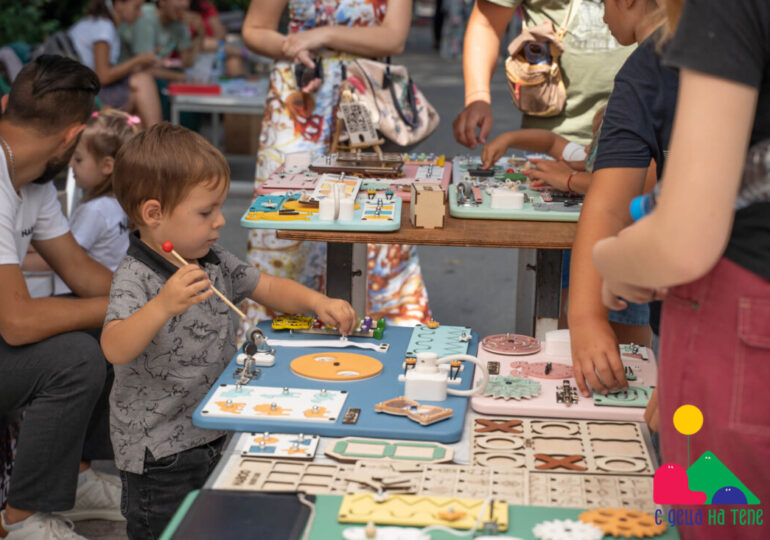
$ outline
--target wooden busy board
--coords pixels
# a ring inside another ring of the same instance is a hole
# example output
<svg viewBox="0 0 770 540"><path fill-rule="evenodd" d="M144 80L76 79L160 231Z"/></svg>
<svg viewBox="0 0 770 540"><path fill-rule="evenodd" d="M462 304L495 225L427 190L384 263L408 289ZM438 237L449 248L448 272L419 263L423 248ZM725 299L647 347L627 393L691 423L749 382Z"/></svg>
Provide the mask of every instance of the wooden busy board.
<svg viewBox="0 0 770 540"><path fill-rule="evenodd" d="M366 194L359 194L355 200L353 220L336 219L332 220L320 220L318 207L303 206L298 199L300 194L293 192L277 192L267 195L258 195L241 218L241 226L246 228L339 231L358 231L381 232L397 231L401 225L402 200L398 197L387 197L381 194L371 198Z"/></svg>
<svg viewBox="0 0 770 540"><path fill-rule="evenodd" d="M408 202L411 197L410 186L416 182L436 184L446 191L450 183L452 175L452 165L441 156L411 154L403 156L403 175L391 177L372 175L362 175L362 191L376 190L381 197L386 191L390 190L403 201ZM310 170L311 165L331 158L331 156L318 157L314 159L307 153L287 154L286 162L269 175L257 188L257 195L267 195L289 191L296 192L300 191L312 192L323 173Z"/></svg>
<svg viewBox="0 0 770 540"><path fill-rule="evenodd" d="M539 390L529 397L507 399L490 395L478 395L473 397L471 403L474 410L480 413L498 415L532 416L554 418L616 420L642 422L646 404L657 381L657 367L653 351L641 346L637 354L629 350L630 345L622 345L621 350L621 360L626 368L630 386L628 394L623 392L605 397L596 394L591 399L577 394L570 356L552 356L541 350L535 354L519 356L494 354L480 347L478 357L495 374L490 377L492 387L487 387L490 393L496 384L501 387L527 382L528 387L534 384L539 385ZM564 380L570 381L568 385L577 399L577 403L557 402L557 392L564 388ZM550 364L549 374L545 373L547 364Z"/></svg>
<svg viewBox="0 0 770 540"><path fill-rule="evenodd" d="M429 425L423 425L406 417L375 412L374 405L404 395L404 383L398 381L414 329L387 326L381 340L352 337L348 340L380 346L387 343L386 353L367 349L276 346L274 366L260 368L259 376L240 386L236 384L237 356L232 360L194 413L192 422L201 428L256 432L302 433L329 436L355 436L443 442L455 442L461 438L468 401L467 397L451 396L441 402L420 402L421 405L432 405L453 410L451 417ZM423 345L433 338L436 350L460 350L475 354L478 341L475 333L458 345L442 343L448 339L454 340L471 329L444 327L445 331L432 337L422 334L420 340ZM337 342L336 336L295 334L272 330L270 321L264 321L258 325L269 340L314 340ZM474 364L465 361L458 383L451 386L460 390L470 388ZM317 361L317 369L311 372L306 369L308 359ZM356 423L345 423L354 417Z"/></svg>
<svg viewBox="0 0 770 540"><path fill-rule="evenodd" d="M556 191L546 192L529 189L528 179L520 173L527 165L527 160L516 157L502 158L489 170L493 173L488 176L481 176L473 172L481 167L480 157L472 156L456 156L453 161L453 182L447 193L450 207L450 215L459 218L570 222L577 222L582 204L582 196L574 196ZM526 195L522 209L492 208L491 192L495 189L521 191ZM458 185L462 184L472 188L469 193Z"/></svg>

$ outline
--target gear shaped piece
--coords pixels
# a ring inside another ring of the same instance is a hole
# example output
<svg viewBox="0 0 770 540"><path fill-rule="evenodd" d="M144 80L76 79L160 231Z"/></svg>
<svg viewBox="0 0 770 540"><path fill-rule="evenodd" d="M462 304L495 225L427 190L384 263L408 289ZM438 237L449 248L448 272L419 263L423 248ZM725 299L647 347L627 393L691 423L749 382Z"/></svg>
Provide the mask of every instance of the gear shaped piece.
<svg viewBox="0 0 770 540"><path fill-rule="evenodd" d="M539 540L601 540L604 536L604 532L598 527L594 525L580 521L570 520L554 520L540 523L533 528L533 535Z"/></svg>
<svg viewBox="0 0 770 540"><path fill-rule="evenodd" d="M535 397L541 393L541 384L531 379L522 377L509 376L491 376L484 392L484 396L489 396L494 398L513 399L526 399Z"/></svg>
<svg viewBox="0 0 770 540"><path fill-rule="evenodd" d="M654 537L663 533L667 528L665 523L656 524L654 517L650 514L636 510L608 508L601 508L594 510L590 510L580 514L579 519L586 523L590 523L598 527L606 534L614 536L629 538L641 538Z"/></svg>

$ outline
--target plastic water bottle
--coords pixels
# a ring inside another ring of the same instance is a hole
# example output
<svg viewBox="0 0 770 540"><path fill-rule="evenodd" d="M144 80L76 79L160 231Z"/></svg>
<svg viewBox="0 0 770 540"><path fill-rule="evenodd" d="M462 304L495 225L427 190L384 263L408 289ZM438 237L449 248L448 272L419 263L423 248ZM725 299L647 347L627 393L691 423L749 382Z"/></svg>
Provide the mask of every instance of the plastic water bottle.
<svg viewBox="0 0 770 540"><path fill-rule="evenodd" d="M632 219L636 221L651 213L655 206L657 198L659 194L661 184L659 181L652 192L636 197L631 201L629 209Z"/></svg>
<svg viewBox="0 0 770 540"><path fill-rule="evenodd" d="M770 202L770 138L755 144L750 148L747 154L740 186L734 206L735 210L740 210L755 203ZM654 209L661 185L659 181L651 193L636 197L630 203L630 213L632 218L635 222L648 214Z"/></svg>
<svg viewBox="0 0 770 540"><path fill-rule="evenodd" d="M766 202L770 201L770 139L767 139L752 146L747 154L740 188L736 200L735 208L738 210L759 202Z"/></svg>
<svg viewBox="0 0 770 540"><path fill-rule="evenodd" d="M218 42L218 46L215 58L215 62L213 72L213 77L215 81L221 78L225 75L225 68L227 57L224 40L221 40Z"/></svg>

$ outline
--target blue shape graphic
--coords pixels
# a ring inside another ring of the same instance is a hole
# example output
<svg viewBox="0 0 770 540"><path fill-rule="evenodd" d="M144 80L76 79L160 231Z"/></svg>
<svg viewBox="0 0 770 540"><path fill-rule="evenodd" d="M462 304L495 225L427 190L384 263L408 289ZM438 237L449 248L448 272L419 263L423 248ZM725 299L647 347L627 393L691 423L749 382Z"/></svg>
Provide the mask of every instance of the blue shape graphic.
<svg viewBox="0 0 770 540"><path fill-rule="evenodd" d="M290 440L291 443L295 443L299 445L309 446L311 441L309 440L311 439L306 439L303 441L298 440L300 439Z"/></svg>
<svg viewBox="0 0 770 540"><path fill-rule="evenodd" d="M245 397L250 395L253 389L243 388L242 387L240 391L234 388L228 390L221 393L221 397L228 398L234 398Z"/></svg>
<svg viewBox="0 0 770 540"><path fill-rule="evenodd" d="M744 505L748 504L747 498L743 491L736 487L730 486L726 486L715 492L712 498L711 504L732 505Z"/></svg>
<svg viewBox="0 0 770 540"><path fill-rule="evenodd" d="M261 394L261 397L268 399L291 398L295 398L299 397L299 393L295 392L292 392L284 393L283 392L279 394Z"/></svg>
<svg viewBox="0 0 770 540"><path fill-rule="evenodd" d="M275 454L277 447L275 446L266 446L262 449L260 446L254 445L249 448L249 453L256 453Z"/></svg>
<svg viewBox="0 0 770 540"><path fill-rule="evenodd" d="M319 392L315 394L314 393L312 400L313 403L321 403L321 402L334 399L333 395L329 393L324 393L326 394Z"/></svg>

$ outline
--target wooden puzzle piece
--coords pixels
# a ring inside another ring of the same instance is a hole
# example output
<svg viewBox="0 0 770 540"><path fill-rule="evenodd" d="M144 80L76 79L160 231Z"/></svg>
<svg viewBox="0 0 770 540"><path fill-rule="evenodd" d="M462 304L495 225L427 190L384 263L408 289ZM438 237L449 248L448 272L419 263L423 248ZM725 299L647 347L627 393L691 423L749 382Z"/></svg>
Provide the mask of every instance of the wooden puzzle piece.
<svg viewBox="0 0 770 540"><path fill-rule="evenodd" d="M523 421L521 420L505 420L477 418L475 421L476 426L484 426L474 428L475 433L488 433L493 432L516 433L524 433L521 428Z"/></svg>
<svg viewBox="0 0 770 540"><path fill-rule="evenodd" d="M511 374L515 376L539 378L544 379L568 379L574 377L573 367L570 365L554 362L531 362L518 360L510 362Z"/></svg>
<svg viewBox="0 0 770 540"><path fill-rule="evenodd" d="M523 462L525 456L520 457L521 465L512 465L511 454L486 454L493 458L486 466L476 466L362 459L354 465L289 461L286 456L270 460L258 459L232 454L223 458L223 468L213 480L215 489L230 489L260 491L299 491L330 494L386 491L419 495L484 499L488 497L510 504L570 508L625 507L654 512L652 477L615 474L566 474L562 472L527 471Z"/></svg>
<svg viewBox="0 0 770 540"><path fill-rule="evenodd" d="M473 529L480 513L491 514L496 523L499 533L508 529L508 504L494 501L490 512L486 503L480 499L417 496L413 495L391 495L383 503L375 499L375 494L367 494L349 494L344 496L338 515L338 521L344 523L367 523L371 521L376 524L418 526L445 525L458 529ZM452 521L441 518L439 514L452 517ZM462 517L455 519L455 513L463 513Z"/></svg>
<svg viewBox="0 0 770 540"><path fill-rule="evenodd" d="M449 418L453 413L452 409L437 407L438 406L422 405L416 401L402 397L395 398L375 404L374 408L376 412L381 412L395 415L406 416L410 419L423 425L428 425Z"/></svg>
<svg viewBox="0 0 770 540"><path fill-rule="evenodd" d="M502 468L521 468L529 471L566 470L570 472L594 474L653 475L654 468L643 432L637 425L631 422L613 422L566 420L475 418L472 431L471 452L471 463L475 465ZM516 422L515 431L511 433L496 429L501 423L504 427L506 422Z"/></svg>
<svg viewBox="0 0 770 540"><path fill-rule="evenodd" d="M420 442L346 437L335 442L333 446L327 447L325 453L329 456L340 461L357 461L363 459L376 459L433 463L451 461L454 454L453 448L434 442Z"/></svg>
<svg viewBox="0 0 770 540"><path fill-rule="evenodd" d="M626 474L642 472L649 469L645 459L635 456L616 456L601 456L595 457L595 463L600 470L610 473Z"/></svg>
<svg viewBox="0 0 770 540"><path fill-rule="evenodd" d="M482 340L481 345L484 349L495 354L512 355L527 355L537 353L541 348L540 343L533 337L523 335L508 333L491 335L486 337Z"/></svg>
<svg viewBox="0 0 770 540"><path fill-rule="evenodd" d="M267 460L261 458L243 457L234 453L227 461L223 470L214 482L214 489L226 489L256 491L292 492L299 491L311 494L323 493L327 494L344 493L348 484L342 477L352 471L352 467L338 464L324 464L285 459Z"/></svg>
<svg viewBox="0 0 770 540"><path fill-rule="evenodd" d="M654 387L648 386L629 386L628 390L610 393L605 396L595 391L593 393L593 398L595 405L600 406L629 407L645 408L649 402Z"/></svg>
<svg viewBox="0 0 770 540"><path fill-rule="evenodd" d="M664 532L667 527L664 520L657 524L653 516L647 513L635 510L608 508L601 508L584 512L578 517L581 521L592 524L598 527L606 534L616 536L641 538L658 536Z"/></svg>
<svg viewBox="0 0 770 540"><path fill-rule="evenodd" d="M546 470L562 468L577 471L584 471L588 469L583 465L579 465L578 462L585 460L584 456L580 455L571 455L560 457L554 455L542 454L535 454L534 457L538 460L544 462L534 467L538 470Z"/></svg>

